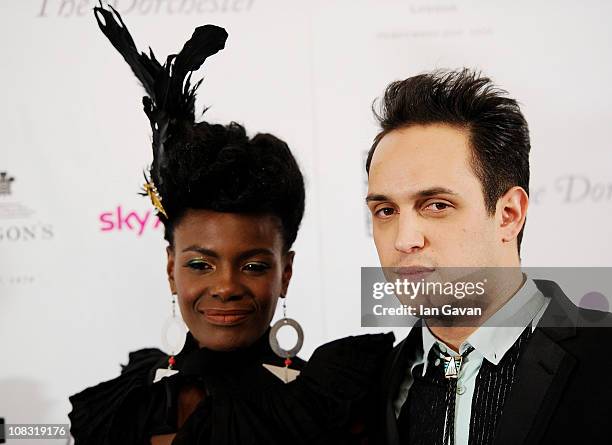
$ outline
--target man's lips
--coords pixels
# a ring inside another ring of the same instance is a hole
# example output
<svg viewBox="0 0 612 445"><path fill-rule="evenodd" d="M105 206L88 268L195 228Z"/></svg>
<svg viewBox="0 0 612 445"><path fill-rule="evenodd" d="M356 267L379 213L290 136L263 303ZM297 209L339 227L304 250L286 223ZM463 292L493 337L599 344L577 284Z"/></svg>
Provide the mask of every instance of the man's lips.
<svg viewBox="0 0 612 445"><path fill-rule="evenodd" d="M393 273L397 275L402 278L413 280L417 280L423 278L436 270L433 268L422 266L404 266L400 267L393 268Z"/></svg>
<svg viewBox="0 0 612 445"><path fill-rule="evenodd" d="M218 309L213 308L209 309L197 309L211 324L226 326L236 325L241 323L249 317L254 311L253 309Z"/></svg>

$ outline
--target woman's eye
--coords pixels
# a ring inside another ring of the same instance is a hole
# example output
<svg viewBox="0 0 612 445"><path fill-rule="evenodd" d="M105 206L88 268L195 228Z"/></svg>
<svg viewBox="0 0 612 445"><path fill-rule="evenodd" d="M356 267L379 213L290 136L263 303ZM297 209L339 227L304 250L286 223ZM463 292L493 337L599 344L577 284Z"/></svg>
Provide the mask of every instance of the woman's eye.
<svg viewBox="0 0 612 445"><path fill-rule="evenodd" d="M212 269L212 266L208 263L202 260L192 260L188 262L187 263L187 267L188 267L194 270L205 270Z"/></svg>
<svg viewBox="0 0 612 445"><path fill-rule="evenodd" d="M391 216L395 213L395 209L391 207L386 207L378 209L374 213L376 217L383 218L387 218Z"/></svg>
<svg viewBox="0 0 612 445"><path fill-rule="evenodd" d="M254 262L246 264L243 268L243 270L250 272L260 273L265 271L269 269L271 267L267 264L265 263L255 262Z"/></svg>

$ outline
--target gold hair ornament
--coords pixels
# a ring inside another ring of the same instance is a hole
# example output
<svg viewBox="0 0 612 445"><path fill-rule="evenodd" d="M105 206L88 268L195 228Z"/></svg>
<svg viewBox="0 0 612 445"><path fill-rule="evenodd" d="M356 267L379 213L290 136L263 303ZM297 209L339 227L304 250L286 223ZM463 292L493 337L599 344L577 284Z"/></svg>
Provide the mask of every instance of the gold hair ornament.
<svg viewBox="0 0 612 445"><path fill-rule="evenodd" d="M168 216L162 204L162 198L152 180L146 180L143 186L143 190L149 197L153 206L162 214L163 214L166 219L168 219Z"/></svg>

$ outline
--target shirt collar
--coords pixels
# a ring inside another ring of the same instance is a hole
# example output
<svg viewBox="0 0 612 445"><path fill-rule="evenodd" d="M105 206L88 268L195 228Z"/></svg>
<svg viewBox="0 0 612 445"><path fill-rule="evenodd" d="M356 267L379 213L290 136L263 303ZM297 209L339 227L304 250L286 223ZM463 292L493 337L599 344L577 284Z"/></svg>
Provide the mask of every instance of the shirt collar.
<svg viewBox="0 0 612 445"><path fill-rule="evenodd" d="M532 323L532 330L549 301L538 289L532 279L525 275L525 281L519 290L481 327L471 334L469 338L460 345L459 352L463 353L470 345L487 360L497 366L505 354L516 341L527 326ZM428 358L431 348L437 343L448 350L450 348L435 337L423 322L422 330L423 352L423 374L424 376L428 365Z"/></svg>
<svg viewBox="0 0 612 445"><path fill-rule="evenodd" d="M431 348L439 341L431 332L425 323L423 323L422 330L423 352L423 376L425 375L427 368L428 364L428 359Z"/></svg>
<svg viewBox="0 0 612 445"><path fill-rule="evenodd" d="M529 324L533 330L537 322L536 317L541 311L547 301L543 294L539 291L533 280L525 276L525 281L522 286L513 297L508 300L501 308L466 340L470 344L487 360L494 365L498 365L502 358L517 340Z"/></svg>

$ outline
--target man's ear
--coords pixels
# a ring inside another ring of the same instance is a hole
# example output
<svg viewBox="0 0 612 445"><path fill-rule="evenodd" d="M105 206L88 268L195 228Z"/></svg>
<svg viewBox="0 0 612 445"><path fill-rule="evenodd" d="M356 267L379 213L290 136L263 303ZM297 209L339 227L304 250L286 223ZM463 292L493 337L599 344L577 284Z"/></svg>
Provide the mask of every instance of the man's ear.
<svg viewBox="0 0 612 445"><path fill-rule="evenodd" d="M497 210L499 217L499 229L502 242L507 243L516 240L525 223L529 202L529 198L525 190L522 187L516 186L508 190L498 201L497 206Z"/></svg>
<svg viewBox="0 0 612 445"><path fill-rule="evenodd" d="M282 294L284 297L287 293L290 280L291 280L293 268L293 262L295 255L295 251L289 251L284 255L282 277Z"/></svg>
<svg viewBox="0 0 612 445"><path fill-rule="evenodd" d="M173 295L177 293L176 288L174 277L174 273L175 255L174 250L172 246L166 247L167 257L167 266L166 268L168 280L171 292Z"/></svg>

